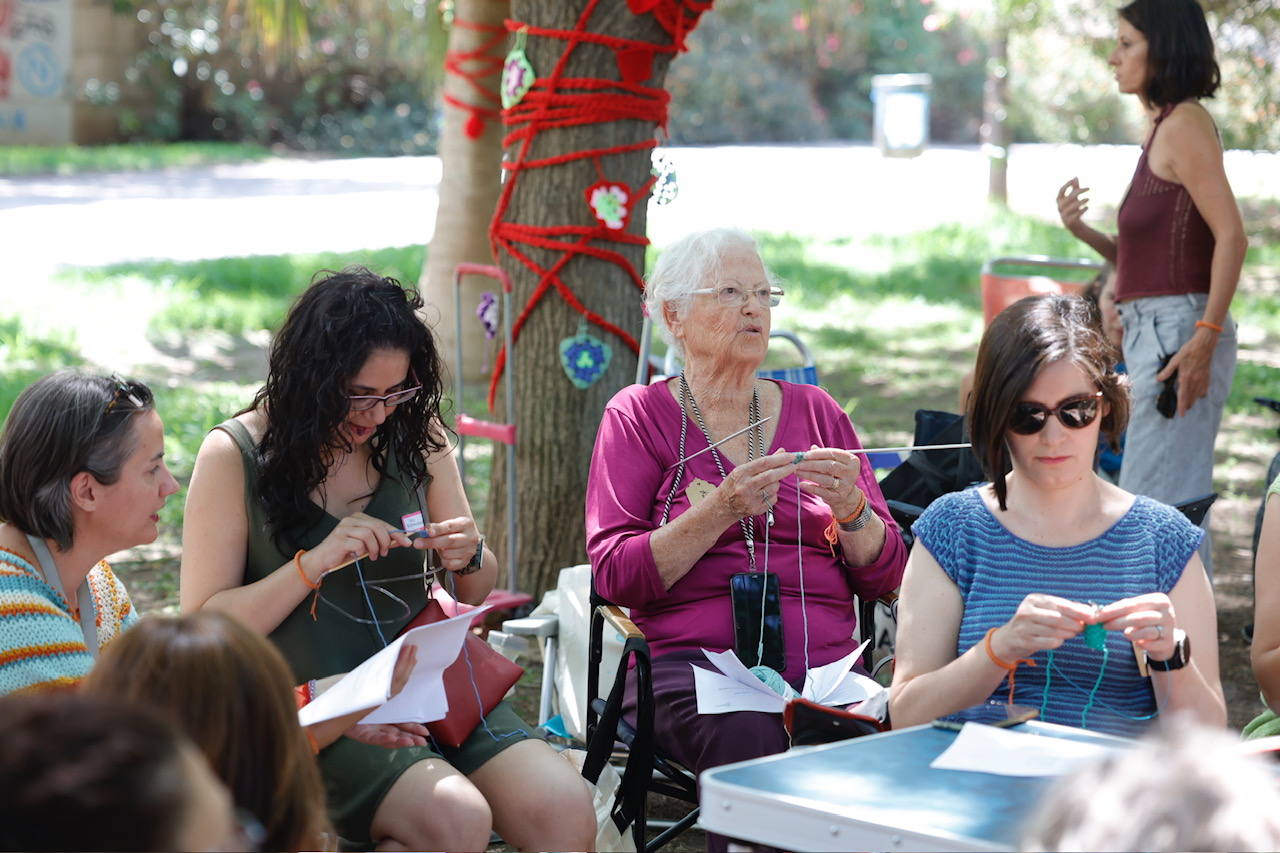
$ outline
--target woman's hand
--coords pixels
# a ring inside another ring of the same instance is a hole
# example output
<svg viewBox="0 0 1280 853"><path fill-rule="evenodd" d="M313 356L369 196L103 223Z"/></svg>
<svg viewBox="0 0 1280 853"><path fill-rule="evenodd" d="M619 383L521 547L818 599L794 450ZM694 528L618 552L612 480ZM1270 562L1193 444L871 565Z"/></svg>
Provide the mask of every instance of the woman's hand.
<svg viewBox="0 0 1280 853"><path fill-rule="evenodd" d="M1166 660L1173 655L1176 639L1174 635L1177 622L1173 604L1168 595L1161 593L1149 593L1143 595L1122 599L1102 608L1097 617L1107 630L1122 631L1125 637L1144 651L1154 660Z"/></svg>
<svg viewBox="0 0 1280 853"><path fill-rule="evenodd" d="M1199 326L1192 337L1176 352L1167 365L1155 378L1162 383L1177 371L1178 375L1177 398L1177 416L1183 416L1196 401L1206 396L1209 389L1212 358L1217 342L1217 332Z"/></svg>
<svg viewBox="0 0 1280 853"><path fill-rule="evenodd" d="M781 450L773 454L756 459L734 468L712 494L726 514L736 519L763 514L776 503L780 481L793 472L795 454Z"/></svg>
<svg viewBox="0 0 1280 853"><path fill-rule="evenodd" d="M1029 657L1038 651L1056 649L1068 639L1079 634L1086 625L1099 620L1092 606L1050 595L1034 593L1025 597L1012 618L992 635L991 647L994 654L1007 663Z"/></svg>
<svg viewBox="0 0 1280 853"><path fill-rule="evenodd" d="M427 746L429 733L424 725L416 723L402 723L398 724L358 724L347 730L346 736L358 741L372 745L393 748L412 746Z"/></svg>
<svg viewBox="0 0 1280 853"><path fill-rule="evenodd" d="M864 496L857 484L861 469L861 461L858 455L847 450L835 448L822 448L812 444L795 468L797 474L800 478L800 488L824 501L837 519L846 519L856 511Z"/></svg>
<svg viewBox="0 0 1280 853"><path fill-rule="evenodd" d="M356 513L342 519L331 533L318 545L304 554L302 558L304 572L313 580L317 580L325 573L355 559L375 560L387 554L391 548L410 546L411 542L408 536L384 521L362 513Z"/></svg>
<svg viewBox="0 0 1280 853"><path fill-rule="evenodd" d="M1058 190L1057 197L1058 211L1063 224L1072 234L1076 234L1082 223L1083 214L1088 210L1088 199L1086 195L1090 188L1080 188L1078 178L1073 177Z"/></svg>
<svg viewBox="0 0 1280 853"><path fill-rule="evenodd" d="M442 567L449 571L457 572L466 568L474 558L481 540L481 536L473 519L469 516L461 516L430 524L425 531L426 535L414 540L414 547L421 550L431 549L436 551Z"/></svg>

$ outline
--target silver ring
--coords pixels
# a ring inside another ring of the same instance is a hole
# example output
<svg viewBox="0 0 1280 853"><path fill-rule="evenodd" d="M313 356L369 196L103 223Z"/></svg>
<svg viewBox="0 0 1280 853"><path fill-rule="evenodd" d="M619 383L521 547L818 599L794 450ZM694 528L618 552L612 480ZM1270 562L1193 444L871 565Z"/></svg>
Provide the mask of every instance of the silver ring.
<svg viewBox="0 0 1280 853"><path fill-rule="evenodd" d="M1157 632L1157 640L1162 639L1164 634L1164 626L1161 624L1157 624L1154 626Z"/></svg>

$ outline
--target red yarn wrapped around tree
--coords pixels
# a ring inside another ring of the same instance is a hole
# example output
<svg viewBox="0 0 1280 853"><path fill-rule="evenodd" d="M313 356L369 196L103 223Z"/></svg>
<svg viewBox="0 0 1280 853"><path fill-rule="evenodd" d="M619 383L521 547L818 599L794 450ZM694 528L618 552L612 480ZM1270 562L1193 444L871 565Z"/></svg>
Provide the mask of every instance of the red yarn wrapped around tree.
<svg viewBox="0 0 1280 853"><path fill-rule="evenodd" d="M501 99L493 89L481 82L484 78L500 73L503 65L502 49L507 39L506 27L481 24L456 18L452 22L453 27L491 34L486 40L473 51L447 51L444 60L445 71L466 81L477 96L493 105L489 107L465 102L445 92L442 97L444 103L470 113L463 131L469 139L477 139L483 134L486 120L497 120L501 114Z"/></svg>
<svg viewBox="0 0 1280 853"><path fill-rule="evenodd" d="M512 195L523 171L590 159L596 162L602 185L624 187L607 179L603 164L606 157L657 147L656 138L603 148L576 151L536 160L527 158L534 139L545 130L626 120L642 120L665 130L670 96L664 89L643 85L652 76L653 58L656 53L674 54L686 49L684 36L694 28L700 15L712 6L712 0L628 0L629 10L636 14L652 13L661 27L672 36L672 44L655 44L586 31L600 0L590 0L572 30L547 29L507 20L508 31L524 30L528 36L563 40L567 46L548 76L539 76L521 101L503 112L504 124L510 129L502 144L513 154L502 166L508 173L489 230L495 258L503 250L535 275L538 282L512 327L515 338L539 302L552 289L587 321L618 336L636 353L640 346L631 334L587 308L559 274L575 255L586 255L621 266L638 291L643 291L643 279L624 255L607 247L608 243L647 246L646 236L626 233L625 227L610 227L597 211L597 224L542 227L504 221ZM565 68L574 49L585 42L614 50L619 70L619 80L565 77ZM506 360L505 348L498 353L491 378L488 400L491 411ZM628 211L645 200L656 179L651 178L640 187L626 187ZM562 252L558 260L546 268L533 260L522 246Z"/></svg>

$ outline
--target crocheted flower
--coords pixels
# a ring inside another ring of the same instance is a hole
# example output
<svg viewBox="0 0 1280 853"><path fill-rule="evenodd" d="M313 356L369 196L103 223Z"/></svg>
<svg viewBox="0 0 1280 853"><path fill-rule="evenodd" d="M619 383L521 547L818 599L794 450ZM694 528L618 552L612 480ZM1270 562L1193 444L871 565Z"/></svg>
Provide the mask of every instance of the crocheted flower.
<svg viewBox="0 0 1280 853"><path fill-rule="evenodd" d="M626 185L607 181L599 181L588 188L585 194L587 202L591 208L596 219L607 228L614 230L623 230L628 223L631 211L628 205L630 198L630 190Z"/></svg>

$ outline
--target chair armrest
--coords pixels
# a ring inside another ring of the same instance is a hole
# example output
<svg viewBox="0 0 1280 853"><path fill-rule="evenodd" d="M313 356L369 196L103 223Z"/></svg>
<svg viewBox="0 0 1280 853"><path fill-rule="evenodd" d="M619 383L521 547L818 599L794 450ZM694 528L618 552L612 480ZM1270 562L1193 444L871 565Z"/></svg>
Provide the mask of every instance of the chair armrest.
<svg viewBox="0 0 1280 853"><path fill-rule="evenodd" d="M608 624L626 640L644 639L644 635L620 607L611 604L599 606L597 610Z"/></svg>
<svg viewBox="0 0 1280 853"><path fill-rule="evenodd" d="M558 636L559 626L559 617L555 614L545 614L543 615L505 620L502 624L501 630L507 633L523 636L535 636L542 640L550 636Z"/></svg>

